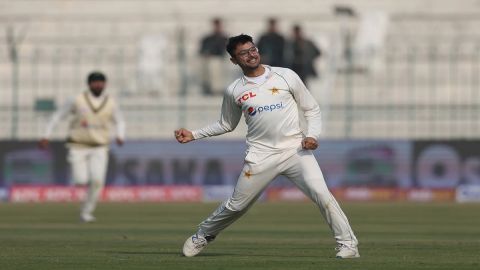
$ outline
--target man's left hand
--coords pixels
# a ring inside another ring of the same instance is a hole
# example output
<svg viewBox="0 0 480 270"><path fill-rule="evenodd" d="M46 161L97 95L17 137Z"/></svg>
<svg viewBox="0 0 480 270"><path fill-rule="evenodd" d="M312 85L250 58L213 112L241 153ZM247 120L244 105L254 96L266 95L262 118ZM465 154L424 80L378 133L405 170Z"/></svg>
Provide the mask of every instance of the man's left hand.
<svg viewBox="0 0 480 270"><path fill-rule="evenodd" d="M303 149L308 150L315 150L318 146L317 140L311 137L307 137L302 141L302 145Z"/></svg>

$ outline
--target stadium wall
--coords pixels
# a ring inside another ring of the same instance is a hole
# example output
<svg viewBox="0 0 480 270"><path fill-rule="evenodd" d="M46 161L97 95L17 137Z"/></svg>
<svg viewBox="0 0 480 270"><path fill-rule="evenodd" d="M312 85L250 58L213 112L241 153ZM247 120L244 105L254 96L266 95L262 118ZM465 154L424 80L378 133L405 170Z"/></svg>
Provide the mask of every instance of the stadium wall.
<svg viewBox="0 0 480 270"><path fill-rule="evenodd" d="M480 201L480 150L475 147L480 142L476 140L414 140L326 140L321 143L315 155L323 171L329 186L340 200L373 201L407 200L416 201ZM169 140L133 141L122 147L112 146L106 188L103 195L103 201L154 201L158 202L171 201L213 201L225 199L232 191L237 178L242 169L245 146L244 142L239 140L229 141L207 140L196 142L185 147ZM67 150L62 142L58 141L52 143L48 151L39 150L34 142L0 141L0 196L2 200L14 202L77 201L85 197L85 190L71 185L71 175L66 158ZM280 177L271 183L262 198L264 200L305 200L304 196L286 178Z"/></svg>
<svg viewBox="0 0 480 270"><path fill-rule="evenodd" d="M202 94L201 71L205 67L198 54L200 38L211 31L211 18L219 16L223 17L227 34L249 33L257 37L264 31L266 19L271 16L279 18L279 30L288 39L291 35L291 25L300 23L308 36L322 49L323 56L314 63L321 76L309 82L309 88L322 108L325 130L323 138L334 139L417 139L422 138L451 139L477 139L480 133L478 122L479 106L479 4L475 1L422 0L416 1L376 1L368 0L346 1L249 1L144 0L140 1L120 0L86 1L68 0L0 0L0 103L0 118L4 128L0 129L0 139L34 140L43 136L45 120L70 97L85 89L85 75L92 70L103 70L109 77L109 93L117 96L127 121L128 138L143 139L170 138L172 129L184 126L192 128L200 127L218 116L221 96L206 96ZM335 13L335 6L351 7L357 15L347 19ZM225 56L226 83L238 75L238 71ZM388 18L382 28L377 24L370 28L372 20L378 12ZM62 138L65 133L66 123L54 131L53 138ZM349 47L355 52L349 65L346 52ZM230 134L235 139L242 138L244 131Z"/></svg>

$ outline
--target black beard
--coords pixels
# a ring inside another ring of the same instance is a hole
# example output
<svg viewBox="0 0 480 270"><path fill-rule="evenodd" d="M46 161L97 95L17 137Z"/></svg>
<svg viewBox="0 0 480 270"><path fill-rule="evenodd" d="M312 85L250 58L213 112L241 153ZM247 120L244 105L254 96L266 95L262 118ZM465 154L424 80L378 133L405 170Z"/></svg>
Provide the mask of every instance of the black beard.
<svg viewBox="0 0 480 270"><path fill-rule="evenodd" d="M96 97L102 96L101 95L103 92L103 90L99 91L90 90L90 91L92 94L93 95Z"/></svg>
<svg viewBox="0 0 480 270"><path fill-rule="evenodd" d="M255 66L251 66L245 65L241 66L242 70L247 71L253 71L255 70L261 65L259 61L258 64Z"/></svg>

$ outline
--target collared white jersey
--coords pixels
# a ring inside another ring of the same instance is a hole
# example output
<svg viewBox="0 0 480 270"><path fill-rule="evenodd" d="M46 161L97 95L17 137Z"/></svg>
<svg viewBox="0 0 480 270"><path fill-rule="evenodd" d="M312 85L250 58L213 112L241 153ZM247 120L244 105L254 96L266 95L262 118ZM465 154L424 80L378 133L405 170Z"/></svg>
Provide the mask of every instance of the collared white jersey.
<svg viewBox="0 0 480 270"><path fill-rule="evenodd" d="M52 116L48 122L47 127L43 136L45 138L50 138L52 134L54 129L60 121L68 116L78 114L74 109L75 105L75 98L71 98L66 101L64 105L59 108ZM112 120L115 124L116 128L116 136L124 141L125 135L126 126L125 121L123 115L120 110L119 106L115 102L113 111ZM89 102L91 102L91 106L95 108L100 108L105 102L109 96L108 94L104 93L98 97L93 95L89 90L84 93L87 93Z"/></svg>
<svg viewBox="0 0 480 270"><path fill-rule="evenodd" d="M304 136L318 139L321 132L321 116L319 106L297 74L290 69L277 67L264 66L268 74L265 81L259 84L254 83L243 76L230 85L224 93L220 119L216 122L203 128L193 131L194 139L220 135L235 129L243 112L248 130L246 138L249 151L264 151L275 152L299 147ZM306 135L300 129L299 108L303 113L307 122Z"/></svg>

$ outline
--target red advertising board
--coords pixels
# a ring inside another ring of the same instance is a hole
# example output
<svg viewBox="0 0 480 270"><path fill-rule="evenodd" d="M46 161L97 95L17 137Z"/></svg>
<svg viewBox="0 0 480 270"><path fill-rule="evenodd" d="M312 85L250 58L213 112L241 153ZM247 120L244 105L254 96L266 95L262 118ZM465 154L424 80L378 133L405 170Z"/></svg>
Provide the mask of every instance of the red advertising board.
<svg viewBox="0 0 480 270"><path fill-rule="evenodd" d="M340 188L332 189L332 192L337 199L343 201L415 201L419 202L440 201L455 201L455 189L409 189L383 188L353 187L351 188ZM301 191L296 188L272 188L267 190L267 200L272 201L307 201L308 199Z"/></svg>
<svg viewBox="0 0 480 270"><path fill-rule="evenodd" d="M191 186L143 186L141 187L106 187L103 191L101 200L109 202L157 202L202 201L203 197L203 191L201 187ZM44 186L40 187L30 186L13 186L10 190L10 202L74 202L83 200L86 194L86 188L55 186Z"/></svg>
<svg viewBox="0 0 480 270"><path fill-rule="evenodd" d="M344 201L449 201L456 200L460 202L480 201L480 149L478 140L448 140L444 141L424 140L347 140L324 140L314 153L327 184L337 198ZM227 199L233 190L244 163L245 143L241 141L204 140L185 147L174 142L164 141L130 141L123 147L112 146L105 189L102 195L102 201L124 202L215 201ZM23 202L73 202L83 200L86 194L86 189L72 187L73 179L67 160L67 151L61 141L52 142L48 150L40 150L34 141L0 141L0 201ZM273 200L302 201L307 199L285 176L273 180L262 199Z"/></svg>

